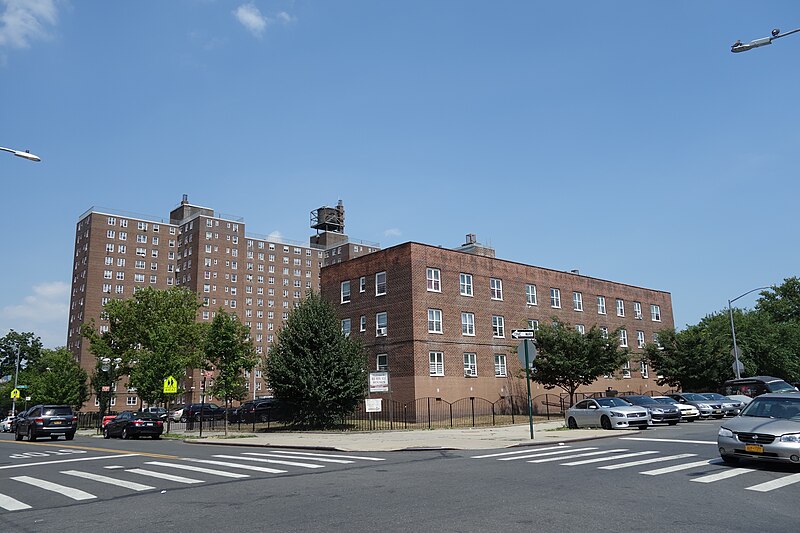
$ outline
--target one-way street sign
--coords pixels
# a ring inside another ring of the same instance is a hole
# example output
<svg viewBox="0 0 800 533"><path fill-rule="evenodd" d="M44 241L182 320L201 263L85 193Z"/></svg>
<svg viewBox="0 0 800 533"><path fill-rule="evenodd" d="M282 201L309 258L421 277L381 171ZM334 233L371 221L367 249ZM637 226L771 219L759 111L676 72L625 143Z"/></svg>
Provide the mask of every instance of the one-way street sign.
<svg viewBox="0 0 800 533"><path fill-rule="evenodd" d="M531 339L535 338L535 330L531 329L523 329L519 330L512 330L511 335L512 339Z"/></svg>

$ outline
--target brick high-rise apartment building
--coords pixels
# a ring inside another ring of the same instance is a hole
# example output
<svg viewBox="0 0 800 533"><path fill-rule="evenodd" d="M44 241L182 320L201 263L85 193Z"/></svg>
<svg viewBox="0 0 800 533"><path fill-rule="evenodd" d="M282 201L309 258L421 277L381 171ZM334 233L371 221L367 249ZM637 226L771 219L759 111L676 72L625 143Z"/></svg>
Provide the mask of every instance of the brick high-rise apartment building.
<svg viewBox="0 0 800 533"><path fill-rule="evenodd" d="M593 278L574 272L558 271L494 258L494 250L477 243L474 235L468 235L467 243L455 250L409 242L321 269L321 294L336 305L344 330L362 336L369 353L369 370L389 370L393 399L405 402L429 396L452 402L462 398L481 397L493 402L502 397L526 395L524 380L516 378L521 367L516 354L517 341L511 338L511 329L533 328L555 316L583 331L595 325L610 332L622 327L619 342L634 353L627 365L582 390L597 392L611 388L622 392L645 392L656 388L655 377L635 356L646 342L653 342L656 331L674 325L670 293ZM546 391L535 383L532 395L559 391Z"/></svg>
<svg viewBox="0 0 800 533"><path fill-rule="evenodd" d="M272 237L247 233L243 218L216 213L213 209L190 204L185 195L179 206L172 210L168 220L105 209L93 208L81 215L77 224L67 346L87 372L92 373L97 362L80 332L81 325L93 319L100 331L107 329L109 324L103 315L103 306L113 298L128 298L139 288L148 286L163 289L173 286L185 286L200 295L206 305L198 313L198 321L210 321L218 308L235 313L251 329L251 337L259 354L266 353L277 330L308 289L318 290L321 265L379 250L379 244L350 240L344 233L344 208L341 202L334 208L323 207L311 213L311 227L317 230L307 245ZM127 391L121 379L112 401L117 409L139 407L139 400L134 391ZM196 372L181 378L186 394L184 402L200 401L201 380ZM254 375L248 375L248 386L253 396L267 395L267 387L260 370L256 369ZM100 405L93 396L88 407Z"/></svg>

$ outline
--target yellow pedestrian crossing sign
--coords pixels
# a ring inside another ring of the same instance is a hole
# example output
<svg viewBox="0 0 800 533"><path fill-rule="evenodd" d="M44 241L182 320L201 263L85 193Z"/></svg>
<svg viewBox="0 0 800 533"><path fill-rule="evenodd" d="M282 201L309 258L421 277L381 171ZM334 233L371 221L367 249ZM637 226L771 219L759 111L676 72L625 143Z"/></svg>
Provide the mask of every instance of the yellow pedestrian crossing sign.
<svg viewBox="0 0 800 533"><path fill-rule="evenodd" d="M178 387L177 380L172 376L168 376L164 381L163 392L166 394L173 394L177 393L177 385Z"/></svg>
<svg viewBox="0 0 800 533"><path fill-rule="evenodd" d="M16 388L15 388L11 391L10 396L10 398L13 399L20 399L20 391Z"/></svg>

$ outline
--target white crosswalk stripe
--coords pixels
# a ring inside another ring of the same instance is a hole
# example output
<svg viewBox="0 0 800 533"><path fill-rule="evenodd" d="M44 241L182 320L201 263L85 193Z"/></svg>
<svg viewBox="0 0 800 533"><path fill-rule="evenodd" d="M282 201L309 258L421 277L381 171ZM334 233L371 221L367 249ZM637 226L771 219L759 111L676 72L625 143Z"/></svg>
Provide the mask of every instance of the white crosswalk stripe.
<svg viewBox="0 0 800 533"><path fill-rule="evenodd" d="M690 469L706 466L720 464L722 463L721 459L713 459L709 460L706 460L682 464L649 471L640 472L640 474L654 476Z"/></svg>
<svg viewBox="0 0 800 533"><path fill-rule="evenodd" d="M604 450L591 452L581 453L565 456L547 457L549 458L531 460L526 462L533 463L539 463L559 461L599 455L609 453L621 452L628 451L627 449L613 449L611 450Z"/></svg>
<svg viewBox="0 0 800 533"><path fill-rule="evenodd" d="M346 455L324 454L305 452L295 451L281 450L280 453L285 454L297 455L304 456L323 457L330 458L341 458L357 460L374 461L385 461L385 458L380 458L360 456Z"/></svg>
<svg viewBox="0 0 800 533"><path fill-rule="evenodd" d="M295 466L297 467L315 469L320 468L324 468L324 465L277 460L252 457L247 457L227 455L212 455L216 458L226 459L243 460L290 466Z"/></svg>
<svg viewBox="0 0 800 533"><path fill-rule="evenodd" d="M546 456L570 453L585 451L596 450L596 447L574 448L574 449L567 447L550 447L546 448L542 448L539 450L556 450L554 451L545 451L533 453L528 452L528 454L519 456L502 458L498 459L498 461L508 461L521 459L523 460Z"/></svg>
<svg viewBox="0 0 800 533"><path fill-rule="evenodd" d="M756 471L754 469L742 468L729 468L729 469L716 473L696 478L691 479L692 482L709 483L737 476L743 474Z"/></svg>
<svg viewBox="0 0 800 533"><path fill-rule="evenodd" d="M277 474L285 473L288 471L278 469L256 466L252 465L235 463L224 461L211 460L205 459L185 458L184 460L198 463L215 465L220 466L225 466L245 470Z"/></svg>
<svg viewBox="0 0 800 533"><path fill-rule="evenodd" d="M145 469L133 468L135 469L127 469L124 471L146 476L180 483L187 484L193 484L202 483L203 481L195 479L183 477Z"/></svg>
<svg viewBox="0 0 800 533"><path fill-rule="evenodd" d="M81 490L32 477L26 476L17 476L9 478L16 481L17 481L46 490L60 494L74 500L79 501L92 499L96 499L96 496L87 492Z"/></svg>
<svg viewBox="0 0 800 533"><path fill-rule="evenodd" d="M800 482L800 473L795 474L791 474L778 479L745 488L747 490L761 492L767 492L793 484Z"/></svg>
<svg viewBox="0 0 800 533"><path fill-rule="evenodd" d="M614 460L658 453L657 451L643 451L639 452L633 452L625 454L618 454L602 457L571 462L562 463L563 466L576 466Z"/></svg>
<svg viewBox="0 0 800 533"><path fill-rule="evenodd" d="M246 478L251 476L245 474L230 472L183 464L155 461L152 461L144 463L149 465L166 467L202 473L224 477L235 478Z"/></svg>
<svg viewBox="0 0 800 533"><path fill-rule="evenodd" d="M289 459L297 459L298 456L269 453L245 452L244 451L243 455L252 456L267 457ZM356 461L348 460L331 458L319 457L314 457L308 459L311 460L322 462L344 464L351 464Z"/></svg>
<svg viewBox="0 0 800 533"><path fill-rule="evenodd" d="M31 508L31 506L4 494L0 494L0 508L10 511L22 510Z"/></svg>
<svg viewBox="0 0 800 533"><path fill-rule="evenodd" d="M69 471L63 471L60 473L67 475L72 476L121 487L136 491L154 490L155 487L150 486L124 480L122 480L88 472L71 470Z"/></svg>
<svg viewBox="0 0 800 533"><path fill-rule="evenodd" d="M470 457L473 459L478 459L510 456L522 454L528 454L535 450L528 447L528 449L513 451L490 454L476 456ZM562 449L569 448L569 446L553 446L549 447L539 447L535 448L536 451L540 451ZM508 457L506 458L497 460L508 460L515 459L515 457Z"/></svg>
<svg viewBox="0 0 800 533"><path fill-rule="evenodd" d="M696 456L696 454L688 453L686 454L680 454L669 456L658 457L636 461L622 463L614 465L607 465L599 467L599 469L608 470L612 470L644 465L654 463L687 458Z"/></svg>

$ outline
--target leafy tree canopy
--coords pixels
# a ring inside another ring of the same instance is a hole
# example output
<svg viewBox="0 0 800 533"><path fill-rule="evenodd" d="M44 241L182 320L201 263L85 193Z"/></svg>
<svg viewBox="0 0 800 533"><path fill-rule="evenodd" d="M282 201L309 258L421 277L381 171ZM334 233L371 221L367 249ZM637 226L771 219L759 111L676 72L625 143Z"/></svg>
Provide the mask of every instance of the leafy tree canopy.
<svg viewBox="0 0 800 533"><path fill-rule="evenodd" d="M8 376L13 380L13 376L16 370L17 358L17 350L20 349L19 359L20 367L23 370L29 362L34 362L41 354L43 347L40 338L29 332L18 332L11 330L6 335L0 338L0 378Z"/></svg>
<svg viewBox="0 0 800 533"><path fill-rule="evenodd" d="M267 374L270 385L277 397L293 404L296 423L313 427L332 427L345 415L353 411L366 392L366 355L360 340L342 335L341 325L331 304L321 298L317 293L309 292L300 306L292 311L284 327L279 331L275 345L270 351L266 363Z"/></svg>

